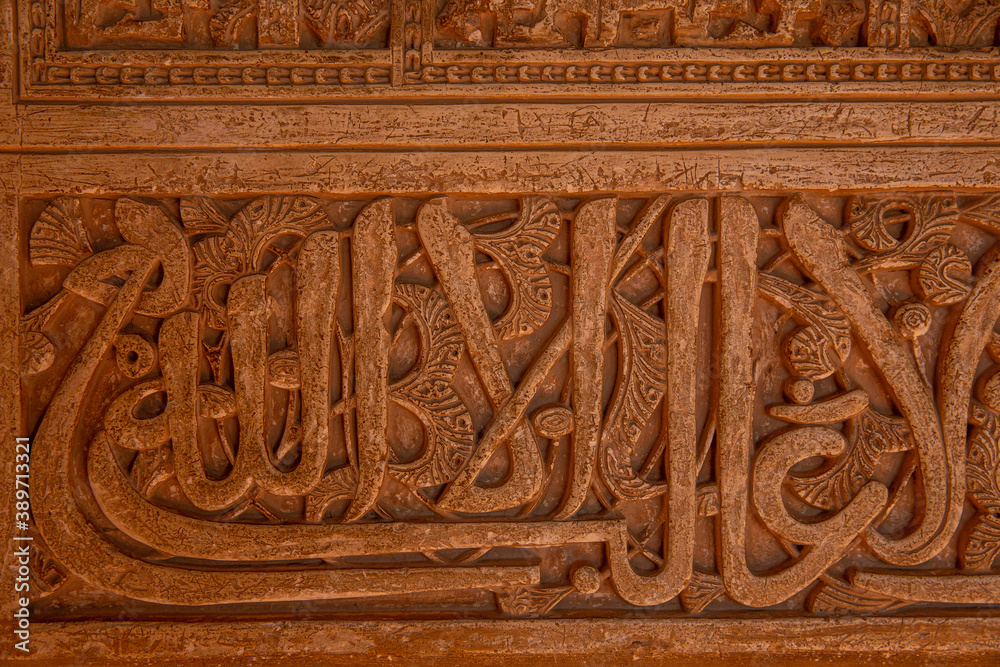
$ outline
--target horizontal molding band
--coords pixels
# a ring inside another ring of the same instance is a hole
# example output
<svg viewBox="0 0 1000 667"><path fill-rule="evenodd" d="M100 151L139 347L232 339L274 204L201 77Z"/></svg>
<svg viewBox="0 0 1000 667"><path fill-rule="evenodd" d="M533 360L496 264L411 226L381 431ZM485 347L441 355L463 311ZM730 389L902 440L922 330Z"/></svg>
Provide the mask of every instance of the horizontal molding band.
<svg viewBox="0 0 1000 667"><path fill-rule="evenodd" d="M421 656L422 660L454 658L504 662L519 656L552 658L617 654L631 659L712 656L713 664L746 664L747 654L764 651L769 658L822 655L859 658L865 655L902 658L933 653L936 659L970 657L987 662L1000 654L995 638L1000 634L1000 618L976 616L938 617L694 619L609 620L605 619L511 620L468 621L464 620L366 622L362 621L288 621L212 623L152 622L135 625L111 622L33 623L32 640L39 655L49 659L85 659L148 660L152 654L165 661L197 655L202 659L231 657L235 648L245 657L293 657L299 661L313 657L328 660L358 656L377 658Z"/></svg>
<svg viewBox="0 0 1000 667"><path fill-rule="evenodd" d="M837 148L622 151L566 150L538 151L510 150L494 152L460 151L358 151L260 152L106 153L29 154L0 156L0 169L20 170L20 196L76 194L111 195L285 193L344 195L386 195L471 194L506 196L516 192L573 195L604 192L647 193L670 191L835 191L850 192L881 188L897 190L939 188L974 190L996 187L1000 180L1000 164L995 147L885 147Z"/></svg>
<svg viewBox="0 0 1000 667"><path fill-rule="evenodd" d="M550 104L526 103L434 104L241 106L237 105L172 105L141 108L83 105L17 106L0 121L0 150L140 150L255 149L414 149L583 148L680 147L689 148L839 146L1000 143L1000 102L959 104L914 102L898 103L835 102L815 103L628 103L610 104Z"/></svg>

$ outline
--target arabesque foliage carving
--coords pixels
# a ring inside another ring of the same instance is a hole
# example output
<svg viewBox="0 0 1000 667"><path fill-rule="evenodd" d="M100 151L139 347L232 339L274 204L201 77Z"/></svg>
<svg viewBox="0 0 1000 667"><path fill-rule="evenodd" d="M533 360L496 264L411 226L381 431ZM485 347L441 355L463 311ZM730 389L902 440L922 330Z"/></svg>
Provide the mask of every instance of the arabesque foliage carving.
<svg viewBox="0 0 1000 667"><path fill-rule="evenodd" d="M886 613L915 603L1000 605L1000 380L998 196L941 192L781 198L675 192L656 196L413 197L340 200L309 196L53 199L41 204L22 243L27 257L20 367L29 402L36 382L60 386L36 406L32 484L49 492L34 500L38 536L47 545L41 575L51 599L74 595L57 588L67 575L91 589L149 603L179 606L403 596L402 608L434 607L448 591L470 590L511 618L559 614L560 610L663 606L689 612L789 604L817 614ZM59 327L77 312L86 326Z"/></svg>

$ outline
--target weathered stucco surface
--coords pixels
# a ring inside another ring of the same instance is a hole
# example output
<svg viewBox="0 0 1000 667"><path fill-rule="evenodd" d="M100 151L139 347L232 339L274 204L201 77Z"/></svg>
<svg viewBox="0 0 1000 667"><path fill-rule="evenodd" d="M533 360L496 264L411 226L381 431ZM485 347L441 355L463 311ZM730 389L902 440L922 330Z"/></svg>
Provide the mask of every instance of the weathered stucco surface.
<svg viewBox="0 0 1000 667"><path fill-rule="evenodd" d="M605 664L670 661L727 664L960 662L1000 661L1000 126L1000 5L993 0L203 0L0 0L0 500L5 559L0 579L4 657L48 664L353 664L372 661Z"/></svg>

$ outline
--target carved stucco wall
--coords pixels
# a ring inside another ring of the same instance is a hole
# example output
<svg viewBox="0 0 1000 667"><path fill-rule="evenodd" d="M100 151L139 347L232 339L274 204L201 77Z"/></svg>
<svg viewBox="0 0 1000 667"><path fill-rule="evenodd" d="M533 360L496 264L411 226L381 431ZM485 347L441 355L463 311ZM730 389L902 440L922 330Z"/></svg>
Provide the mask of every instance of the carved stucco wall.
<svg viewBox="0 0 1000 667"><path fill-rule="evenodd" d="M17 609L18 537L30 537L31 655L3 646L13 658L59 661L327 660L443 659L613 661L709 656L717 660L1000 659L1000 263L999 4L991 0L762 0L677 2L673 0L4 0L0 5L0 302L5 624Z"/></svg>

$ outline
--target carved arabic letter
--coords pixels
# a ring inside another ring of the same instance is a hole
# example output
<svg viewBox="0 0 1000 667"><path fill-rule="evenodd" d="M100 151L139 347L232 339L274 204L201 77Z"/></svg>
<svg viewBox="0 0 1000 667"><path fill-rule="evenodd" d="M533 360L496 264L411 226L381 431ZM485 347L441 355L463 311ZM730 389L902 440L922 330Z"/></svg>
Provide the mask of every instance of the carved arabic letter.
<svg viewBox="0 0 1000 667"><path fill-rule="evenodd" d="M693 565L697 508L696 487L698 472L697 458L698 440L697 415L698 328L704 284L712 252L709 223L709 202L704 199L687 200L675 206L665 227L666 321L667 390L666 395L668 454L665 464L668 487L668 522L664 532L667 562L663 568L676 570L675 582L679 592L687 585Z"/></svg>
<svg viewBox="0 0 1000 667"><path fill-rule="evenodd" d="M979 276L960 314L940 360L938 405L941 415L950 475L947 481L951 490L951 502L949 519L943 531L950 535L956 530L961 517L966 488L966 462L969 404L976 373L976 365L972 360L978 359L991 338L994 325L1000 317L1000 254L995 248L980 261Z"/></svg>
<svg viewBox="0 0 1000 667"><path fill-rule="evenodd" d="M665 270L666 395L669 408L661 438L667 441L665 466L667 497L664 501L667 518L663 533L664 564L654 577L638 575L631 567L626 550L614 543L608 543L608 557L613 571L612 582L621 596L633 604L647 605L658 604L676 596L688 585L693 571L697 509L697 458L698 434L696 422L697 334L703 289L712 251L710 235L708 200L694 199L676 205L664 226Z"/></svg>
<svg viewBox="0 0 1000 667"><path fill-rule="evenodd" d="M138 451L157 448L170 440L170 431L168 423L168 411L147 419L137 419L132 413L145 397L165 390L163 379L154 379L139 384L124 392L115 399L105 414L104 425L109 440L118 446Z"/></svg>
<svg viewBox="0 0 1000 667"><path fill-rule="evenodd" d="M162 267L163 276L158 286L143 294L136 309L138 314L154 317L163 317L180 306L187 299L191 278L191 253L185 234L157 207L122 198L116 204L116 221L123 236L129 243L91 256L82 261L63 281L64 288L98 303L107 304L117 293L117 288L103 280L107 278L138 270L151 258Z"/></svg>
<svg viewBox="0 0 1000 667"><path fill-rule="evenodd" d="M74 572L107 590L136 599L174 605L197 605L247 602L255 600L280 601L353 598L469 588L488 588L539 584L540 574L538 565L496 565L389 569L345 568L332 570L310 569L280 572L202 570L161 566L130 559L93 533L85 537L109 549L99 557L73 560ZM384 554L397 552L401 542L419 549L446 548L450 536L436 533L424 524L409 524L409 530L387 532L379 525L338 526L339 535L331 534L329 526L317 526L226 523L182 516L147 503L125 479L101 432L91 443L87 467L94 484L95 495L106 515L126 534L165 553L206 560L262 561L345 556L359 553ZM88 542L84 548L96 548Z"/></svg>
<svg viewBox="0 0 1000 667"><path fill-rule="evenodd" d="M152 291L144 293L136 308L137 314L155 317L163 317L181 306L187 300L190 289L193 263L191 250L183 231L167 217L158 206L144 204L128 198L120 198L115 205L115 221L122 235L130 244L147 249L158 258L163 274L161 281Z"/></svg>
<svg viewBox="0 0 1000 667"><path fill-rule="evenodd" d="M570 322L564 322L560 328L532 364L511 396L498 410L478 445L478 451L495 452L504 441L523 424L522 420L530 403L541 385L559 360L570 346L573 330ZM469 490L470 498L465 508L475 501L476 494L481 497L482 508L490 507L487 493L491 490L476 486ZM531 473L530 469L526 471L512 470L511 477L519 477L512 483L524 488L530 480L524 479L526 472ZM445 507L439 500L438 506ZM461 472L456 479L461 479ZM513 484L508 480L507 484ZM485 509L477 511L489 511Z"/></svg>
<svg viewBox="0 0 1000 667"><path fill-rule="evenodd" d="M869 396L865 391L860 389L843 393L833 397L805 405L791 404L774 405L768 408L767 413L777 419L796 424L816 424L840 422L855 416L865 410L869 404Z"/></svg>
<svg viewBox="0 0 1000 667"><path fill-rule="evenodd" d="M266 289L267 277L261 274L250 274L237 279L230 288L227 311L234 374L235 398L239 423L239 450L233 472L234 478L246 473L250 480L264 481L271 468L265 426L265 399L268 352L268 310Z"/></svg>
<svg viewBox="0 0 1000 667"><path fill-rule="evenodd" d="M388 409L390 334L387 319L391 312L393 286L398 255L394 232L394 211L391 199L381 199L370 204L362 210L355 222L352 240L352 272L354 296L355 379L357 414L358 485L355 497L343 520L350 521L359 519L373 507L384 482L388 461Z"/></svg>
<svg viewBox="0 0 1000 667"><path fill-rule="evenodd" d="M953 479L955 471L948 459L931 391L884 315L876 306L857 273L851 268L844 243L833 228L820 219L800 196L788 201L782 217L784 231L790 247L801 263L834 300L852 323L858 336L880 371L903 416L908 420L919 455L925 500L924 516L920 526L910 534L898 540L888 538L871 527L867 536L869 546L882 560L899 566L920 564L940 552L953 535L947 528L958 520L951 515L957 510L960 515L965 487Z"/></svg>
<svg viewBox="0 0 1000 667"><path fill-rule="evenodd" d="M195 605L264 601L329 599L477 587L502 587L539 584L540 575L538 565L447 567L390 570L349 568L344 569L255 572L169 567L130 558L96 531L78 507L71 486L74 448L70 447L84 420L85 400L99 365L105 358L123 325L132 317L159 258L147 253L132 269L123 286L109 299L106 313L68 371L36 433L31 483L42 492L36 500L38 530L59 561L70 565L72 572L91 585L118 595L162 604ZM164 535L143 535L143 542L152 546L164 540L165 551L208 549L197 556L217 560L220 548L225 549L227 530L244 536L234 544L248 553L259 552L263 545L272 544L273 526L245 526L186 518L150 505L125 481L103 433L96 434L88 453L90 471L98 481L95 492L111 479L122 483L109 498L120 503L118 512L108 512L120 521L139 514L166 518ZM262 307L262 277L250 276L246 282L238 281L231 292L231 316L239 312L250 317L238 364L255 351L254 343L266 342ZM180 352L197 348L197 320L183 313L171 321L181 342ZM237 381L247 386L243 393L263 392L264 349L258 354L260 369ZM290 546L279 559L297 559L303 548L293 534ZM132 527L149 530L158 523L155 519ZM170 532L171 523L189 526L190 530ZM191 356L176 355L176 364L190 362ZM188 363L187 373L196 372L197 363ZM330 544L328 535L320 542ZM332 540L341 547L344 540ZM398 548L395 536L390 543ZM355 544L352 551L364 550Z"/></svg>
<svg viewBox="0 0 1000 667"><path fill-rule="evenodd" d="M966 450L968 404L977 366L969 361L978 358L991 337L994 324L1000 316L1000 257L994 249L984 258L980 276L959 317L945 354L941 358L939 406L942 414L949 461L952 472L960 471L960 478L949 480L963 501L965 496ZM968 604L1000 604L1000 575L969 575L926 576L879 572L858 572L851 581L868 590L905 599ZM949 516L947 535L953 535L962 507L960 503L953 522Z"/></svg>
<svg viewBox="0 0 1000 667"><path fill-rule="evenodd" d="M720 327L717 442L718 475L720 487L721 568L728 595L737 601L752 606L766 606L769 601L749 571L746 561L746 534L749 463L753 446L752 423L754 393L752 328L757 278L757 246L760 225L752 205L742 198L722 197L720 205L718 256L720 315Z"/></svg>
<svg viewBox="0 0 1000 667"><path fill-rule="evenodd" d="M417 227L420 238L465 337L471 358L494 410L498 413L514 392L505 364L500 355L491 321L483 303L475 270L475 252L473 237L445 207L442 199L434 199L423 204L417 214ZM468 462L439 498L438 505L445 509L466 512L486 512L516 507L528 501L540 491L543 477L541 456L528 424L522 420L516 426L509 442L510 454L510 475L502 485L489 488L479 486L474 482L495 451L483 448L481 442Z"/></svg>
<svg viewBox="0 0 1000 667"><path fill-rule="evenodd" d="M239 413L241 429L241 444L233 468L223 481L212 480L207 477L198 438L198 414L196 402L198 391L199 315L193 312L183 312L168 318L161 327L159 337L164 383L168 398L166 411L172 443L176 475L181 488L195 506L205 510L220 510L236 503L250 487L251 481L247 468L247 458L251 455L250 440L243 440L242 427L250 415L244 412ZM241 297L230 294L230 305L239 312Z"/></svg>
<svg viewBox="0 0 1000 667"><path fill-rule="evenodd" d="M572 228L571 286L572 348L572 402L575 426L572 439L570 478L566 496L556 515L557 520L569 518L577 511L585 500L591 484L601 430L604 353L608 287L611 277L612 261L615 249L617 200L612 197L584 203L577 212Z"/></svg>
<svg viewBox="0 0 1000 667"><path fill-rule="evenodd" d="M750 464L753 447L752 421L755 387L752 325L757 287L757 246L760 226L755 210L747 200L736 197L722 197L719 238L719 294L720 298L719 399L717 466L720 489L721 567L727 593L734 600L748 606L767 607L784 601L813 581L841 556L855 535L828 533L821 542L812 546L794 563L774 573L759 576L750 570L746 557Z"/></svg>
<svg viewBox="0 0 1000 667"><path fill-rule="evenodd" d="M329 445L330 385L330 374L338 297L341 277L339 233L334 231L314 232L307 238L300 249L296 266L296 343L298 350L299 382L301 395L302 451L299 463L290 473L281 473L269 465L265 488L280 495L295 495L308 492L319 482L326 464ZM294 411L289 409L288 420L295 419Z"/></svg>
<svg viewBox="0 0 1000 667"><path fill-rule="evenodd" d="M660 438L648 460L648 466L667 449L667 442L687 441L695 426L675 421L673 430L669 425L669 419L685 419L681 415L694 415L693 381L697 359L695 333L700 313L701 285L707 272L708 255L707 204L691 200L675 207L664 233L667 269L664 275L666 321L661 321L623 298L618 290L613 290L612 315L618 331L619 349L619 383L612 396L601 444L601 475L617 498L636 500L665 494L670 481L649 482L633 469L631 461L637 437L662 399L667 395ZM667 394L668 361L676 362L673 372L673 392L681 398L677 408Z"/></svg>
<svg viewBox="0 0 1000 667"><path fill-rule="evenodd" d="M799 462L813 456L832 457L841 453L848 443L840 432L822 426L808 426L778 433L762 446L754 462L752 499L758 514L769 528L782 537L796 544L815 545L831 540L844 544L855 538L882 510L888 499L888 491L884 485L873 481L862 487L846 507L828 519L806 523L792 516L786 508L782 495L782 488L789 470Z"/></svg>

